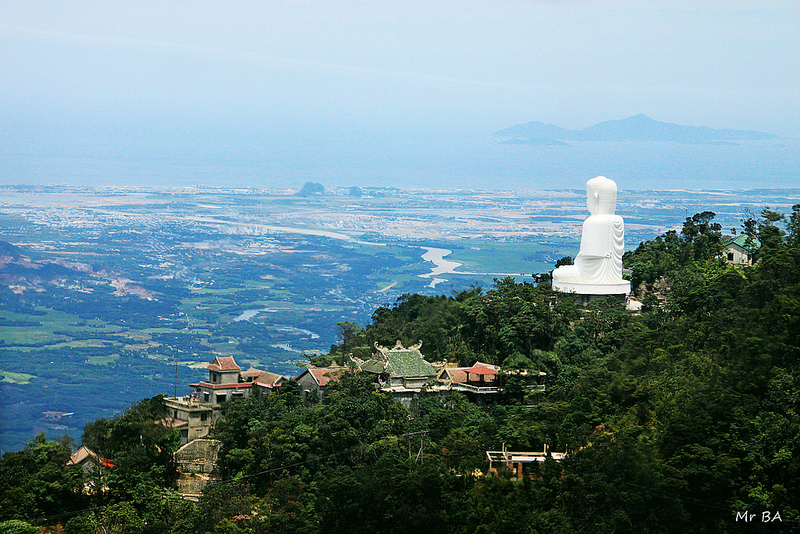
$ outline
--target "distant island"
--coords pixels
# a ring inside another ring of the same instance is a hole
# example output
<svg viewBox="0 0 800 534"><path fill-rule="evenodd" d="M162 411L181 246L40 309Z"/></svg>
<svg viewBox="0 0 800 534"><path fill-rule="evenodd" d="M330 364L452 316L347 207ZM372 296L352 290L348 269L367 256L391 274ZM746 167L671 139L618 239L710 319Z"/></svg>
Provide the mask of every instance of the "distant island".
<svg viewBox="0 0 800 534"><path fill-rule="evenodd" d="M587 128L576 130L571 130L537 121L520 124L492 133L505 144L530 144L544 146L552 146L567 145L566 141L661 141L687 143L726 143L738 141L757 141L777 139L777 135L749 130L715 129L705 127L687 126L657 121L643 114L639 114L620 120L604 121Z"/></svg>

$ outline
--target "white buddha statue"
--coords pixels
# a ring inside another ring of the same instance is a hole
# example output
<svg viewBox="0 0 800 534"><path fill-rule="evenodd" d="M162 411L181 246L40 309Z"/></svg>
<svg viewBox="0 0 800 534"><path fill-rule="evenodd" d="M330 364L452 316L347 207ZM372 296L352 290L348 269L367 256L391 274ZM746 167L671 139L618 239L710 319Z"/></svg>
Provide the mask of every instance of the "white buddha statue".
<svg viewBox="0 0 800 534"><path fill-rule="evenodd" d="M630 282L622 279L622 257L624 250L624 225L622 217L615 214L617 187L614 181L602 176L587 181L587 205L590 216L583 222L580 250L573 265L561 266L553 271L552 285L555 290L562 292L592 295L613 295L630 293Z"/></svg>

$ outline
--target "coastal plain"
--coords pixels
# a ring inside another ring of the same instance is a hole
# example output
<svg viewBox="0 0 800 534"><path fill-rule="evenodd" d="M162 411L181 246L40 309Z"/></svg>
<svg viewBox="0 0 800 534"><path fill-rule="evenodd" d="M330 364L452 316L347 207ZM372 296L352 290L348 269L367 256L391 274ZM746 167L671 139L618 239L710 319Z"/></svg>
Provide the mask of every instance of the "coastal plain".
<svg viewBox="0 0 800 534"><path fill-rule="evenodd" d="M490 288L494 279L512 276L521 282L552 269L558 258L576 253L586 209L584 191L403 190L392 188L341 188L305 196L292 189L92 187L52 186L0 186L0 387L0 449L17 450L38 432L79 438L83 425L100 417L113 417L137 400L160 393L188 394L188 384L202 378L204 365L216 355L233 355L238 362L293 376L308 354L326 352L340 332L337 322L367 323L376 307L391 306L403 294L418 293L450 296L473 287ZM619 191L617 212L625 218L628 250L669 230L679 230L686 217L702 211L713 211L724 232L731 233L748 214L757 215L765 207L787 214L800 199L800 190L714 191Z"/></svg>

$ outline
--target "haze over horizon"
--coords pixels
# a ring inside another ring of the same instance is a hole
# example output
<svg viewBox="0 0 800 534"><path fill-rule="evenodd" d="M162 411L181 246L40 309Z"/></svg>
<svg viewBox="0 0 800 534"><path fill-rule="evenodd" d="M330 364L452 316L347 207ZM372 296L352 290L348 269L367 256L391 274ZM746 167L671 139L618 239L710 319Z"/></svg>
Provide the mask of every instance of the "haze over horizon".
<svg viewBox="0 0 800 534"><path fill-rule="evenodd" d="M607 174L624 188L691 187L800 187L797 170L800 159L800 70L795 54L800 47L800 8L790 0L669 2L654 7L643 1L472 0L465 3L358 1L217 2L206 0L190 3L9 0L0 5L0 49L4 74L0 84L0 184L75 183L85 185L216 185L298 187L306 180L336 186L455 187L522 189L581 187L592 175ZM779 135L782 140L726 146L585 144L560 148L499 145L491 133L521 123L539 121L574 130L639 114L664 122L721 129L753 130Z"/></svg>

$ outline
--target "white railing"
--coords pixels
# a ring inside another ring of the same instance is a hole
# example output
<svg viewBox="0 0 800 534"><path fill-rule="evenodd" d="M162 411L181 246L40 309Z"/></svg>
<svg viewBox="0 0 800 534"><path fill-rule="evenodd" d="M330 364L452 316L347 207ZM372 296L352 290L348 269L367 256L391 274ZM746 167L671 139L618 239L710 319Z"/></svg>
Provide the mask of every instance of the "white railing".
<svg viewBox="0 0 800 534"><path fill-rule="evenodd" d="M476 393L486 394L493 393L497 393L501 391L501 388L493 386L491 387L482 386L477 386L470 384L461 383L457 384L453 384L453 388L459 390L459 389Z"/></svg>

